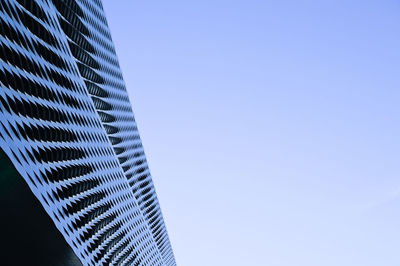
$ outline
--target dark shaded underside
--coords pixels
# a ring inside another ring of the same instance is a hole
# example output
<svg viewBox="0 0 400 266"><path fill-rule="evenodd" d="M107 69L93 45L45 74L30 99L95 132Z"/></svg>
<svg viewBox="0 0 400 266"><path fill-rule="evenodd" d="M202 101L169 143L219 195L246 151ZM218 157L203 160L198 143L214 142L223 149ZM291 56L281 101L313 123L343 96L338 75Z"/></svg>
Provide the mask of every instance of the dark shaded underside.
<svg viewBox="0 0 400 266"><path fill-rule="evenodd" d="M79 260L56 227L26 183L16 170L4 151L0 149L0 228L1 232L0 243L0 265L23 265L59 266L82 265Z"/></svg>

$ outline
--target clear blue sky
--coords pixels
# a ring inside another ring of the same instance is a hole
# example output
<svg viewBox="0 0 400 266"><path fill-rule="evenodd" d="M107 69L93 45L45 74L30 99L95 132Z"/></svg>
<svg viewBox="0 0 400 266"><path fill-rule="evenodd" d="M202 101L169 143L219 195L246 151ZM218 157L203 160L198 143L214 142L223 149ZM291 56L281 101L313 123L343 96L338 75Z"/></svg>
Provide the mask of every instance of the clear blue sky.
<svg viewBox="0 0 400 266"><path fill-rule="evenodd" d="M295 266L400 266L400 1L295 0L291 1L243 0L162 1L104 0L104 6L147 156L177 261L180 266L231 265Z"/></svg>

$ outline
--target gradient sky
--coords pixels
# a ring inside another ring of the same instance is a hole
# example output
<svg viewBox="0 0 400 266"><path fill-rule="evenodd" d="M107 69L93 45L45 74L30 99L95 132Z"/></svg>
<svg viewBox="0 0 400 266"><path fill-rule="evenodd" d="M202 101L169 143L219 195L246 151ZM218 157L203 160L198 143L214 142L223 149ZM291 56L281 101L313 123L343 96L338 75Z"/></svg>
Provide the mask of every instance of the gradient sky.
<svg viewBox="0 0 400 266"><path fill-rule="evenodd" d="M177 261L181 266L238 265L289 266L396 266L400 265L400 33L400 1L295 0L291 1L243 0L162 1L104 0L104 6L147 156Z"/></svg>

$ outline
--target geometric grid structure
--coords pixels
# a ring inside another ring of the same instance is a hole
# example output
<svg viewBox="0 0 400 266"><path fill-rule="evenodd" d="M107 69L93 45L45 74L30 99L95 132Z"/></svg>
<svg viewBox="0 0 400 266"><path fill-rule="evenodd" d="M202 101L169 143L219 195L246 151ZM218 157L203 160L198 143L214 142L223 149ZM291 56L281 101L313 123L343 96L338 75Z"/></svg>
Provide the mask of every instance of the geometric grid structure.
<svg viewBox="0 0 400 266"><path fill-rule="evenodd" d="M167 265L174 265L174 259L168 236L150 174L129 99L122 76L102 5L100 1L73 1L65 2L54 0L53 1L59 13L60 23L68 39L70 48L77 61L79 69L98 112L118 158L143 214L148 224L163 258ZM84 40L88 41L84 45ZM89 55L88 50L92 52Z"/></svg>
<svg viewBox="0 0 400 266"><path fill-rule="evenodd" d="M0 146L8 156L75 253L84 265L175 265L175 261L134 118L105 17L100 1L68 0L1 0L0 8Z"/></svg>

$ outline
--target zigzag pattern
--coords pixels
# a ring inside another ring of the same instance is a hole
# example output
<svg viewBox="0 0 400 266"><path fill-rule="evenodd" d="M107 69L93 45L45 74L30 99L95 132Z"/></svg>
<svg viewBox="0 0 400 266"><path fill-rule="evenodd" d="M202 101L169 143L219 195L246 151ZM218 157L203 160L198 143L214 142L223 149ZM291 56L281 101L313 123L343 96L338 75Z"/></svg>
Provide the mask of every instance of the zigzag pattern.
<svg viewBox="0 0 400 266"><path fill-rule="evenodd" d="M87 1L5 0L0 2L0 146L7 154L76 254L84 265L175 265L175 261L145 157L102 7L99 1Z"/></svg>

